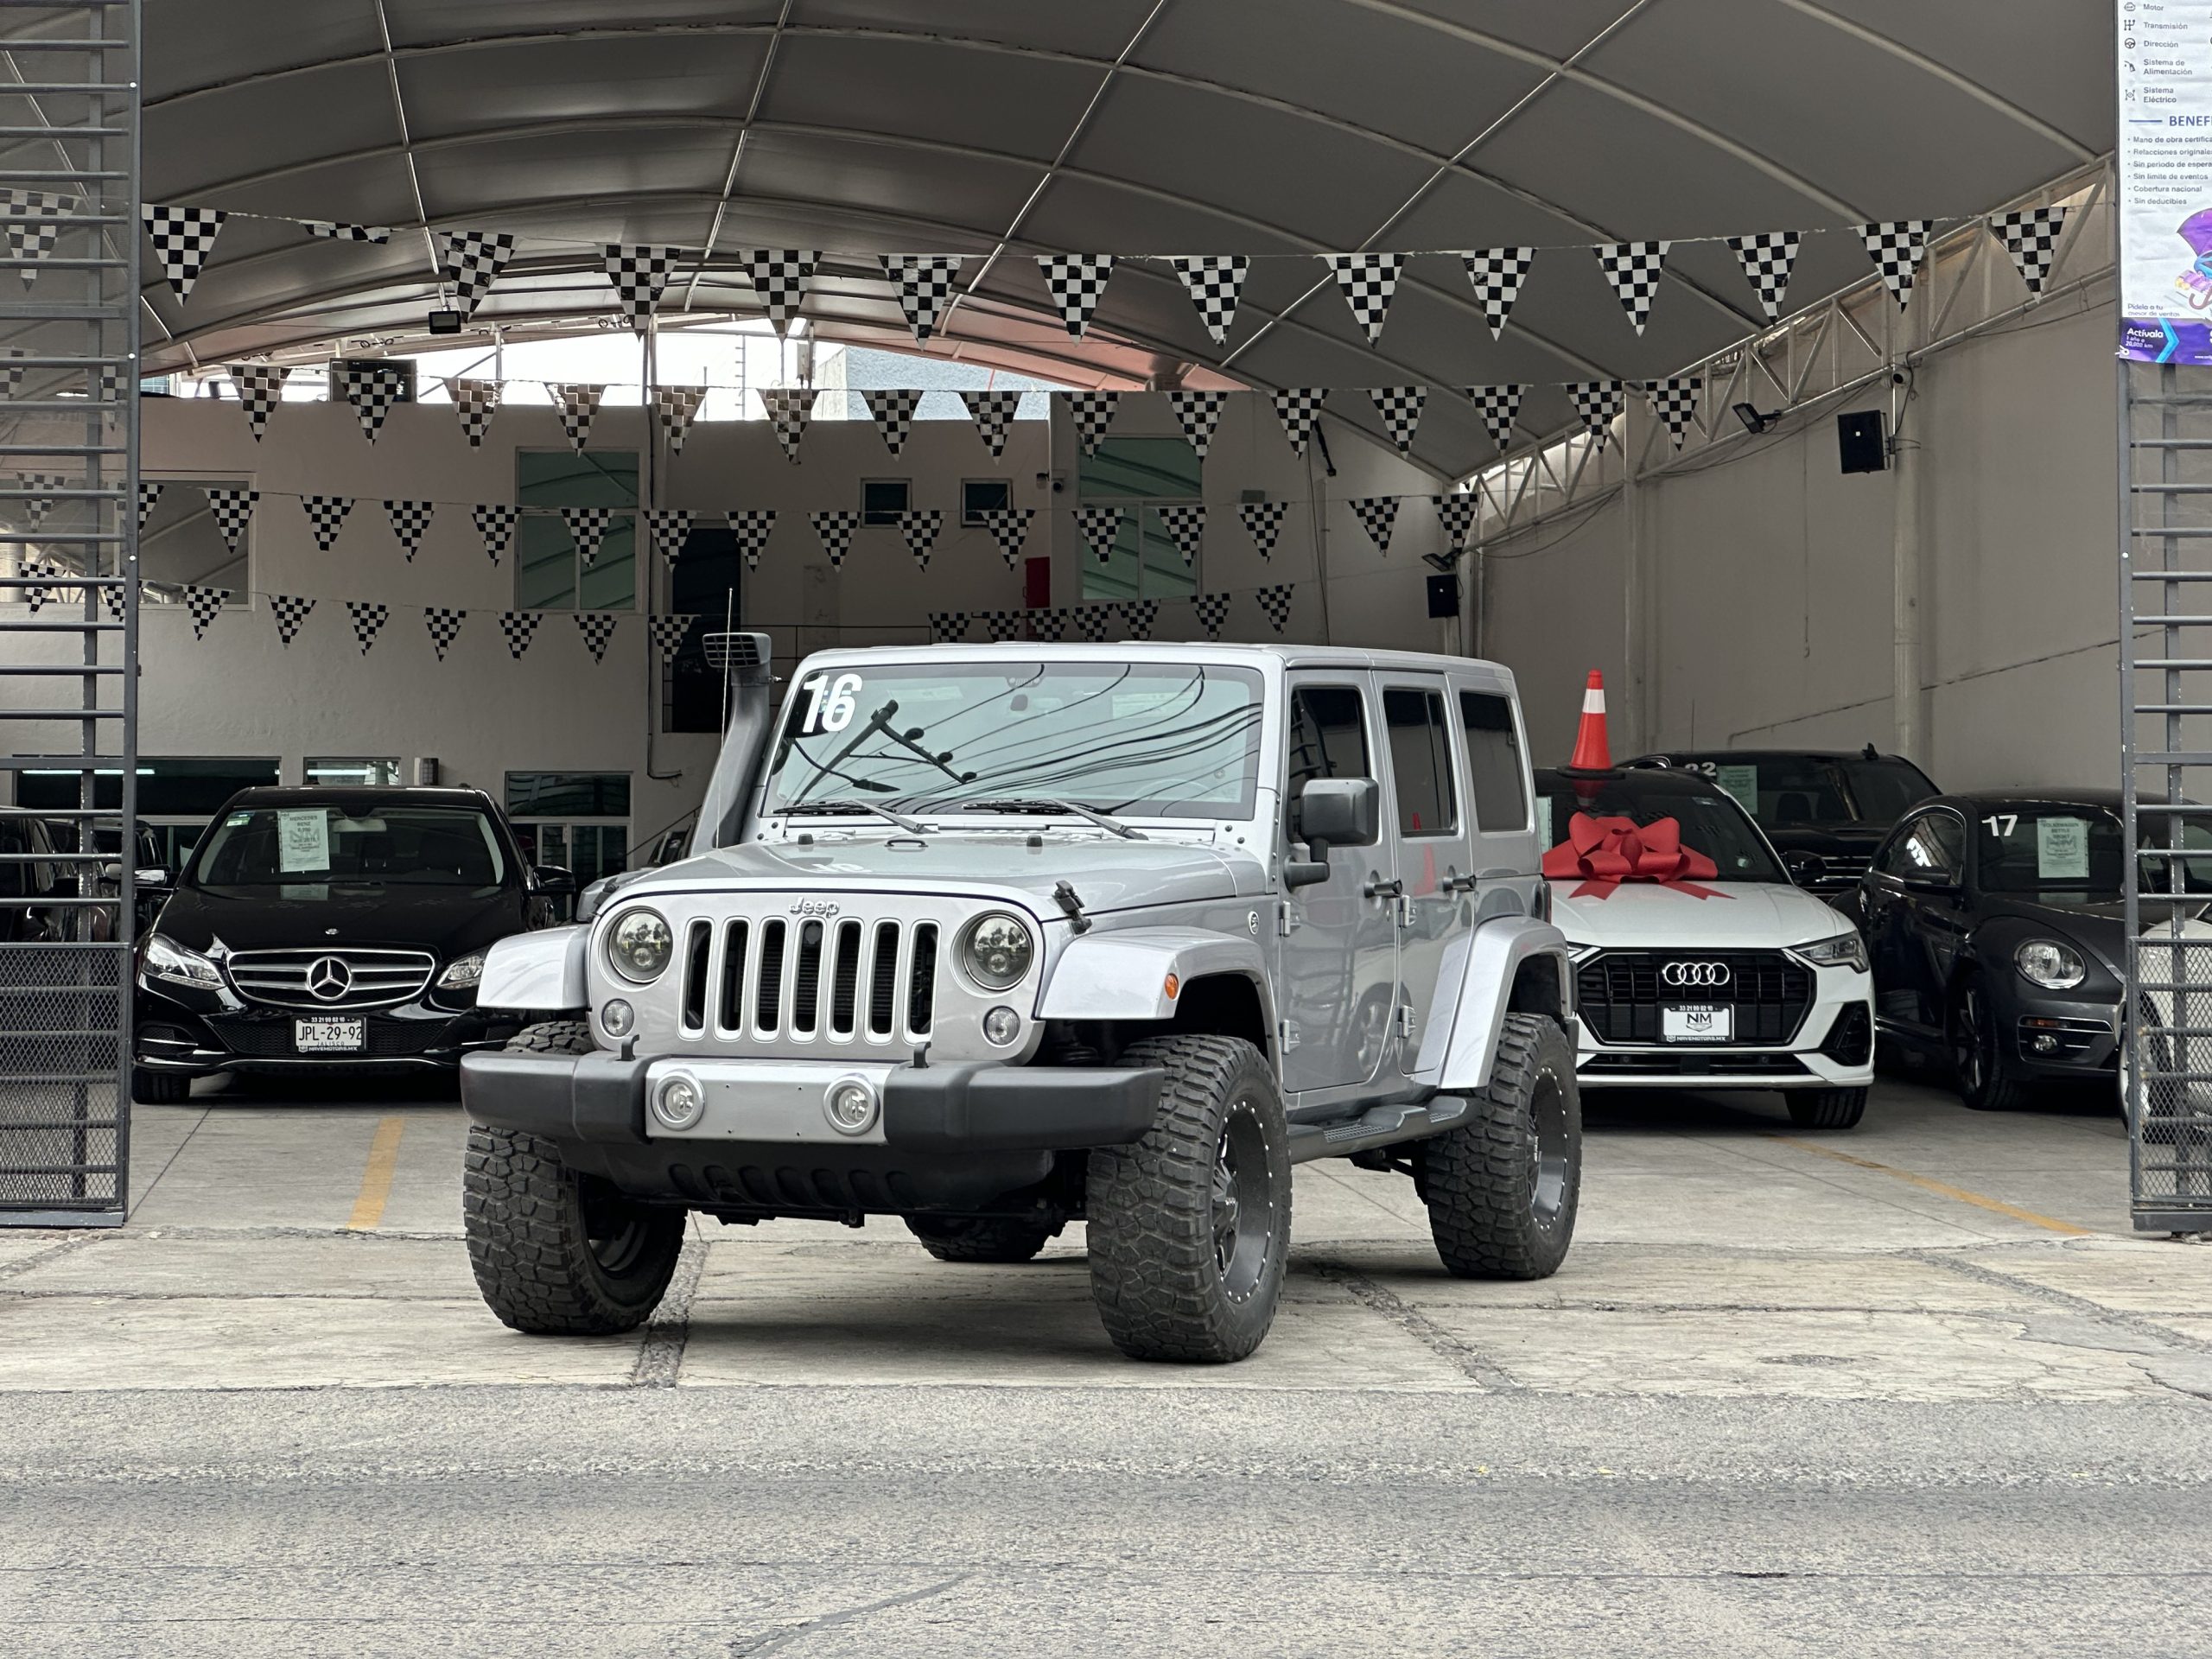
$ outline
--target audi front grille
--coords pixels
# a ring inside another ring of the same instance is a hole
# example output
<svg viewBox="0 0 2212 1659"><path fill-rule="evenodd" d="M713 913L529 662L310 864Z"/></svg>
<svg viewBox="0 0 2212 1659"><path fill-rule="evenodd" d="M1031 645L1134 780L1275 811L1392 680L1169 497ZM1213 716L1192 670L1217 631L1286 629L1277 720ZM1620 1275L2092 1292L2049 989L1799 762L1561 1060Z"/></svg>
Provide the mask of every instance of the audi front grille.
<svg viewBox="0 0 2212 1659"><path fill-rule="evenodd" d="M1577 1012L1599 1043L1660 1046L1662 1006L1680 1005L1724 1006L1732 1008L1732 1046L1780 1046L1794 1040L1814 1000L1812 970L1780 951L1662 952L1605 950L1582 962L1577 972ZM1664 982L1670 967L1686 982L1678 987ZM1721 969L1727 974L1724 983L1710 983Z"/></svg>
<svg viewBox="0 0 2212 1659"><path fill-rule="evenodd" d="M223 963L233 988L247 1001L309 1011L334 1011L395 1006L418 997L428 986L436 962L429 952L393 949L308 948L235 951Z"/></svg>

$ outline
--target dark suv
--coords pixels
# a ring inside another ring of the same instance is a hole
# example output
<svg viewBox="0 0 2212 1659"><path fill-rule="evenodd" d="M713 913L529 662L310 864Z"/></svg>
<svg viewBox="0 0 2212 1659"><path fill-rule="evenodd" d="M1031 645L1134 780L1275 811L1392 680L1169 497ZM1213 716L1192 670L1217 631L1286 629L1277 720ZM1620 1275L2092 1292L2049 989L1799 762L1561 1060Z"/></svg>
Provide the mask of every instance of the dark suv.
<svg viewBox="0 0 2212 1659"><path fill-rule="evenodd" d="M1669 751L1643 756L1626 765L1694 771L1711 779L1746 808L1766 834L1797 884L1833 901L1852 893L1891 828L1914 804L1939 793L1936 785L1909 760L1880 753L1870 744L1857 753L1790 750Z"/></svg>

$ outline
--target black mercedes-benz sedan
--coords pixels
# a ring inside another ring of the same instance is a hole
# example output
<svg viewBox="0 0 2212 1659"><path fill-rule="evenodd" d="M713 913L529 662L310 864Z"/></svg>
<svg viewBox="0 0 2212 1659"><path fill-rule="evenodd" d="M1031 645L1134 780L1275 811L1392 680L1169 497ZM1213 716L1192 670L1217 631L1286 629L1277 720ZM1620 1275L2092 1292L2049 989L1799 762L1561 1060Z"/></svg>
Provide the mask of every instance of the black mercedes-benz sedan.
<svg viewBox="0 0 2212 1659"><path fill-rule="evenodd" d="M215 1073L451 1069L468 1049L501 1045L521 1024L513 1015L486 1016L474 1007L485 950L497 939L551 922L554 895L574 889L569 871L524 865L512 829L490 798L472 789L257 788L237 794L212 821L137 949L134 1093L143 1103L182 1100L194 1077Z"/></svg>

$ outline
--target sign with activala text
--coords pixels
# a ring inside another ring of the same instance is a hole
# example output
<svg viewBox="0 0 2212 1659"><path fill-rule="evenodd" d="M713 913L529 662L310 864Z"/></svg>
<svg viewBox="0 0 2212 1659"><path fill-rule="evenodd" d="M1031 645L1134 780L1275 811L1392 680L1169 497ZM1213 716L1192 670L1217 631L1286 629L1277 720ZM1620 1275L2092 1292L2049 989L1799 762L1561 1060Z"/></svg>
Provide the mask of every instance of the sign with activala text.
<svg viewBox="0 0 2212 1659"><path fill-rule="evenodd" d="M2212 0L2118 0L2119 127L2118 188L2120 354L2139 361L2212 365Z"/></svg>

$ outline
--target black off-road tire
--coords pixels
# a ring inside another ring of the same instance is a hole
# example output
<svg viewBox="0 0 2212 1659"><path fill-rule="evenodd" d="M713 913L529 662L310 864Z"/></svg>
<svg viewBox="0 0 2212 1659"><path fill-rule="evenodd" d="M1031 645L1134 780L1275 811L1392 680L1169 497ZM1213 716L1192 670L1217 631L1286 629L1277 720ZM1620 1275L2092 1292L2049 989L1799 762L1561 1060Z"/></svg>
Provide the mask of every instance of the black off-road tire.
<svg viewBox="0 0 2212 1659"><path fill-rule="evenodd" d="M629 1200L601 1181L567 1169L553 1143L520 1131L471 1125L467 1146L463 1198L464 1232L476 1281L487 1306L511 1328L533 1334L591 1335L627 1332L645 1322L659 1302L674 1272L688 1221L684 1211ZM594 1046L583 1021L556 1021L527 1027L505 1045L509 1052L581 1055Z"/></svg>
<svg viewBox="0 0 2212 1659"><path fill-rule="evenodd" d="M1446 1268L1457 1277L1537 1281L1556 1273L1568 1252L1576 1217L1582 1156L1582 1129L1573 1052L1557 1022L1535 1014L1506 1014L1489 1087L1471 1098L1467 1121L1417 1146L1417 1191L1427 1206L1434 1243Z"/></svg>
<svg viewBox="0 0 2212 1659"><path fill-rule="evenodd" d="M1256 1349L1271 1325L1282 1288L1290 1236L1292 1185L1287 1131L1275 1080L1258 1049L1241 1039L1202 1034L1144 1039L1122 1051L1120 1065L1160 1067L1166 1074L1154 1127L1135 1144L1093 1149L1089 1157L1086 1195L1090 1269L1094 1301L1109 1336L1123 1354L1144 1360L1220 1363L1243 1359Z"/></svg>
<svg viewBox="0 0 2212 1659"><path fill-rule="evenodd" d="M130 1093L135 1103L149 1105L181 1103L189 1097L192 1080L188 1075L133 1067L130 1076Z"/></svg>
<svg viewBox="0 0 2212 1659"><path fill-rule="evenodd" d="M1869 1092L1866 1087L1787 1091L1785 1100L1792 1123L1797 1128L1822 1130L1847 1130L1858 1126L1863 1116Z"/></svg>
<svg viewBox="0 0 2212 1659"><path fill-rule="evenodd" d="M1027 1262L1061 1230L1058 1224L1045 1224L1011 1218L967 1218L909 1215L903 1217L908 1229L933 1258L945 1262L1009 1264Z"/></svg>

